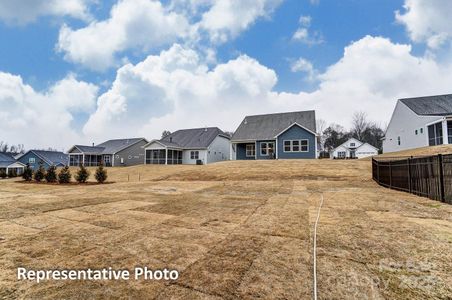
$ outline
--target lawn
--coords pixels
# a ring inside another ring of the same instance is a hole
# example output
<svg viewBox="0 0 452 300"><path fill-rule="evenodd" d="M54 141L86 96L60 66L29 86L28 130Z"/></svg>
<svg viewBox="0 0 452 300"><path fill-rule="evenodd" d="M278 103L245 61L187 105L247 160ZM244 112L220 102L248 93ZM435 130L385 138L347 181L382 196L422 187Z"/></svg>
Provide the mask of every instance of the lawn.
<svg viewBox="0 0 452 300"><path fill-rule="evenodd" d="M317 235L317 268L318 294L320 299L406 299L449 298L452 291L452 206L412 195L383 188L371 181L370 161L299 160L294 161L227 162L203 166L144 166L108 169L110 185L69 186L25 184L9 180L0 180L0 298L58 298L225 299L308 299L312 297L312 233L321 194L324 198ZM17 266L32 269L79 269L111 267L115 269L132 269L136 266L178 269L180 278L172 282L135 280L125 281L17 281Z"/></svg>

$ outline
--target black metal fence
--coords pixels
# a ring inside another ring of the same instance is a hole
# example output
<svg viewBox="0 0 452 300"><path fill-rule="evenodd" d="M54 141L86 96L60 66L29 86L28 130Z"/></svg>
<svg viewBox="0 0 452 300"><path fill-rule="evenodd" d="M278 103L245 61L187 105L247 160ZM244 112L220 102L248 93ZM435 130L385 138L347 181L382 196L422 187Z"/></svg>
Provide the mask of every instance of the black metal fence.
<svg viewBox="0 0 452 300"><path fill-rule="evenodd" d="M373 179L379 184L389 188L407 192L432 199L452 204L452 154L444 155L439 154L435 156L396 158L372 158L372 167Z"/></svg>

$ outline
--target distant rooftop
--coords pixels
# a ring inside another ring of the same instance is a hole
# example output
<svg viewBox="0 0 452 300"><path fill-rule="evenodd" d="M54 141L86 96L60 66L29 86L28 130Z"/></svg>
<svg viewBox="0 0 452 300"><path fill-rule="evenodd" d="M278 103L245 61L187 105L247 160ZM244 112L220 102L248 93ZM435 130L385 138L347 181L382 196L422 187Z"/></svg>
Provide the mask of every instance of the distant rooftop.
<svg viewBox="0 0 452 300"><path fill-rule="evenodd" d="M218 135L222 135L227 137L222 130L216 127L203 127L205 128L200 128L184 129L178 130L163 138L158 141L164 144L164 145L182 148L187 148L196 149L207 148Z"/></svg>
<svg viewBox="0 0 452 300"><path fill-rule="evenodd" d="M74 146L82 152L88 154L113 154L118 152L128 147L137 143L142 140L144 140L147 142L145 138L128 138L126 139L112 139L95 146L77 145Z"/></svg>

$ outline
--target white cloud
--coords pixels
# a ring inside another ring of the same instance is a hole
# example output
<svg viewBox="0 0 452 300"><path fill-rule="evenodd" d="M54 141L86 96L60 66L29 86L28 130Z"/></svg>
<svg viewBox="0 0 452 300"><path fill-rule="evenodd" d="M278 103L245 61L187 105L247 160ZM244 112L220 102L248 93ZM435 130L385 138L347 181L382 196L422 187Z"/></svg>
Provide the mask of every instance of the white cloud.
<svg viewBox="0 0 452 300"><path fill-rule="evenodd" d="M294 72L301 72L306 73L307 77L308 80L311 81L315 80L318 72L317 71L314 67L311 62L301 57L300 58L293 62L291 66L291 71Z"/></svg>
<svg viewBox="0 0 452 300"><path fill-rule="evenodd" d="M260 17L268 17L282 2L282 0L244 0L240 1L222 0L213 1L213 4L210 9L203 14L200 22L199 27L209 33L210 40L216 43L223 43L232 38L235 38L238 34L247 29Z"/></svg>
<svg viewBox="0 0 452 300"><path fill-rule="evenodd" d="M90 113L94 107L98 89L94 85L78 80L71 74L51 87L46 91L39 92L23 82L22 78L8 73L0 72L0 112L0 139L12 144L23 143L27 147L39 147L43 148L61 146L67 146L79 139L79 135L72 125L73 113L85 112Z"/></svg>
<svg viewBox="0 0 452 300"><path fill-rule="evenodd" d="M143 0L121 0L112 8L109 19L90 23L87 27L75 30L63 25L60 31L57 47L58 51L63 52L66 60L78 63L95 70L103 70L115 64L117 60L116 54L128 49L139 49L145 51L173 42L178 38L186 36L189 30L189 24L185 17L179 14L167 11L159 1Z"/></svg>
<svg viewBox="0 0 452 300"><path fill-rule="evenodd" d="M311 25L312 19L310 16L305 16L301 15L299 19L299 26L295 32L292 37L292 40L295 41L303 43L310 46L320 44L322 44L324 41L322 34L318 31L312 31L312 33L309 29Z"/></svg>
<svg viewBox="0 0 452 300"><path fill-rule="evenodd" d="M118 56L128 50L133 50L145 53L175 42L179 42L199 48L210 48L206 51L213 53L209 43L216 45L236 37L260 18L268 18L275 8L280 4L283 0L246 0L242 1L220 0L174 0L166 6L162 5L160 1L148 0L121 0L112 8L109 19L92 22L88 25L79 29L73 29L65 25L60 30L59 38L56 49L63 54L66 60L80 64L95 71L101 71L120 63Z"/></svg>
<svg viewBox="0 0 452 300"><path fill-rule="evenodd" d="M425 42L429 47L434 49L438 48L446 42L451 40L452 36L452 27L450 24L450 16L452 13L452 1L436 0L431 0L427 1L423 0L405 0L403 12L397 11L396 14L396 20L405 25L409 34L411 39L416 42Z"/></svg>
<svg viewBox="0 0 452 300"><path fill-rule="evenodd" d="M189 127L218 126L225 130L234 130L244 116L250 114L297 110L316 109L318 117L348 126L354 111L363 110L374 120L385 122L389 119L397 98L450 92L450 83L452 79L452 67L440 65L431 59L412 55L410 45L393 44L389 39L368 36L346 47L343 58L315 78L319 81L319 88L310 93L290 93L278 92L274 90L277 80L275 72L249 57L244 55L210 69L202 61L196 51L177 45L159 55L151 56L136 65L128 65L120 69L111 89L98 98L98 108L84 128L84 133L97 139L118 136L144 136L150 138L158 138L164 129L174 130ZM312 66L306 61L302 61L301 66L294 68L309 72Z"/></svg>
<svg viewBox="0 0 452 300"><path fill-rule="evenodd" d="M95 1L91 0L66 0L62 1L58 0L34 1L1 0L0 3L0 19L9 24L18 24L23 25L34 21L41 16L68 16L86 21L91 19L91 16L89 12L89 5Z"/></svg>

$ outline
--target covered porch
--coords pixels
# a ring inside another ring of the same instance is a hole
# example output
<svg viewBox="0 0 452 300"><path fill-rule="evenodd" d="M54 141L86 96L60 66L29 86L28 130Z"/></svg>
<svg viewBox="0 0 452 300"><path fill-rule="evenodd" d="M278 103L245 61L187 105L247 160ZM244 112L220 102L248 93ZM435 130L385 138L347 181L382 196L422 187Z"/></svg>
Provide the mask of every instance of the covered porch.
<svg viewBox="0 0 452 300"><path fill-rule="evenodd" d="M440 145L445 144L452 144L452 116L450 117L444 118L444 120L437 122L432 123L427 126L428 138L428 142L430 146Z"/></svg>
<svg viewBox="0 0 452 300"><path fill-rule="evenodd" d="M169 165L182 164L183 156L183 151L179 149L169 148L162 148L158 149L146 149L145 154L145 164L160 164Z"/></svg>
<svg viewBox="0 0 452 300"><path fill-rule="evenodd" d="M102 163L103 165L108 167L113 165L112 164L112 156L110 155L94 154L69 154L69 166L78 166L82 165L86 167L93 167L98 166Z"/></svg>
<svg viewBox="0 0 452 300"><path fill-rule="evenodd" d="M25 166L21 163L17 162L10 164L4 164L0 165L0 170L4 170L8 177L14 177L14 175L19 176L23 174Z"/></svg>

